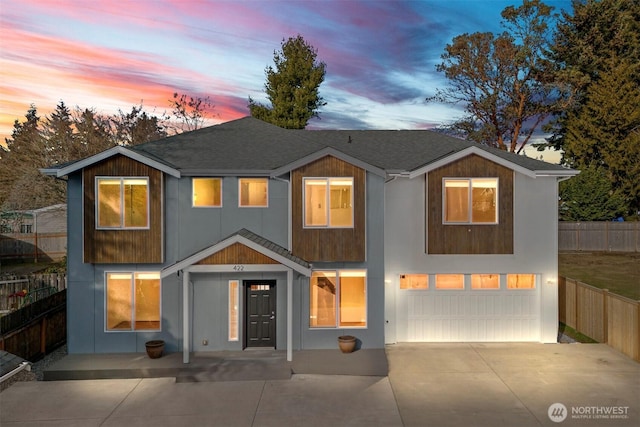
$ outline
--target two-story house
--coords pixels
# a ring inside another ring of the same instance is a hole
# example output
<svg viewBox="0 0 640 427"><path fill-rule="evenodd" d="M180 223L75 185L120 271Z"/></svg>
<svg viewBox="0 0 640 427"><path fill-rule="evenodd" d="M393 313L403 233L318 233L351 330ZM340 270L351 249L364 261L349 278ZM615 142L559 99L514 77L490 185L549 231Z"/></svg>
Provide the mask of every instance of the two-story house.
<svg viewBox="0 0 640 427"><path fill-rule="evenodd" d="M286 350L290 361L294 350L335 348L338 335L356 335L364 348L378 348L395 341L520 341L555 342L557 330L557 182L578 172L427 131L329 131L285 130L250 117L131 147L115 147L91 157L43 171L68 180L68 348L70 353L141 352L147 339L164 339L170 351L182 351L186 363L191 352L267 347Z"/></svg>

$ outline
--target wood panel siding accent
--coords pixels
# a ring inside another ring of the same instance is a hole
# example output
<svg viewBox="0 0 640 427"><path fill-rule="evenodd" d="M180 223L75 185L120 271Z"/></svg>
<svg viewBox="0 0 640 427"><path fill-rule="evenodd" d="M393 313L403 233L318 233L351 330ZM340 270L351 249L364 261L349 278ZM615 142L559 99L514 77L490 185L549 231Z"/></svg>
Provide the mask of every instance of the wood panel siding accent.
<svg viewBox="0 0 640 427"><path fill-rule="evenodd" d="M366 179L366 171L349 163L331 156L326 156L293 171L291 175L292 207L292 253L297 256L310 262L364 262L366 257L366 234L365 209L366 191L365 185ZM304 192L302 180L306 177L353 177L354 211L354 228L304 228L303 221Z"/></svg>
<svg viewBox="0 0 640 427"><path fill-rule="evenodd" d="M118 155L83 169L84 243L84 262L97 264L108 263L163 263L163 215L162 211L163 179L162 172L124 156ZM132 177L149 177L149 229L139 230L96 230L96 197L95 180L97 176Z"/></svg>
<svg viewBox="0 0 640 427"><path fill-rule="evenodd" d="M427 212L427 254L513 254L513 194L514 172L510 169L476 155L470 155L428 173L427 180L428 207ZM467 224L461 225L443 224L443 195L442 182L443 178L457 178L495 177L499 178L498 199L498 224Z"/></svg>
<svg viewBox="0 0 640 427"><path fill-rule="evenodd" d="M240 243L234 243L228 247L197 262L196 264L201 265L235 264L278 264L278 262L267 256L259 252Z"/></svg>

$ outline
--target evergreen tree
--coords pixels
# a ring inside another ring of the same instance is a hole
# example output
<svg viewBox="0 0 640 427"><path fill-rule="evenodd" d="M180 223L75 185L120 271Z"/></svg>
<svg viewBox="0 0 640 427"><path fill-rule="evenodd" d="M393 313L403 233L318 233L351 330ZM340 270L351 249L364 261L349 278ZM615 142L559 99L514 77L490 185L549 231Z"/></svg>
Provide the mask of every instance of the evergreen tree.
<svg viewBox="0 0 640 427"><path fill-rule="evenodd" d="M326 65L322 62L317 62L317 51L299 35L282 41L280 52L274 52L275 69L269 65L265 71L267 80L265 84L265 90L267 97L271 103L271 107L260 104L249 98L249 108L252 116L281 127L291 129L304 129L311 118L318 115L318 109L326 104L319 94L319 87L324 80Z"/></svg>
<svg viewBox="0 0 640 427"><path fill-rule="evenodd" d="M552 55L557 65L556 78L573 102L572 107L561 112L552 125L553 135L549 140L549 145L557 149L564 150L563 163L579 169L592 164L603 169L615 189L621 191L627 204L627 213L636 214L640 208L640 198L637 179L640 160L639 150L640 110L640 2L625 0L573 1L573 13L564 12L554 42Z"/></svg>
<svg viewBox="0 0 640 427"><path fill-rule="evenodd" d="M613 189L611 183L606 175L606 171L593 165L589 165L577 176L560 183L559 194L560 201L559 210L559 219L565 221L606 221L614 219L625 211L625 202L619 191Z"/></svg>

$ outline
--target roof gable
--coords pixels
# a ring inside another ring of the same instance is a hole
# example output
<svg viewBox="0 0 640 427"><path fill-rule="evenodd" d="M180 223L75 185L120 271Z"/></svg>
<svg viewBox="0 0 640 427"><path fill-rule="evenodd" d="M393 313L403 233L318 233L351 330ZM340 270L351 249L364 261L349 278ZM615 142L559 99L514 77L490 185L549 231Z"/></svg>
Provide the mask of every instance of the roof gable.
<svg viewBox="0 0 640 427"><path fill-rule="evenodd" d="M89 166L117 155L121 155L178 178L180 177L180 172L176 169L171 167L166 164L148 157L138 152L123 146L116 146L94 155L78 161L70 163L59 168L43 169L42 172L48 175L53 175L57 177L61 177L65 176Z"/></svg>
<svg viewBox="0 0 640 427"><path fill-rule="evenodd" d="M161 272L161 277L166 277L179 271L200 263L206 263L207 258L234 245L239 243L260 254L261 254L274 261L307 276L311 275L311 267L309 263L293 255L286 249L281 246L266 239L246 229L242 229L211 246L200 251L174 264L164 268Z"/></svg>

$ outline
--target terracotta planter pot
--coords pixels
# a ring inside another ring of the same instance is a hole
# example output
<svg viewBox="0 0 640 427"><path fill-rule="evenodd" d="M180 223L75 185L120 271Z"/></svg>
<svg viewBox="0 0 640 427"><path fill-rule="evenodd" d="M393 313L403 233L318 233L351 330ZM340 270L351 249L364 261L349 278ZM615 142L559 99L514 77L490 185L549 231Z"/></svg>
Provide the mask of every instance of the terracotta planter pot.
<svg viewBox="0 0 640 427"><path fill-rule="evenodd" d="M145 343L146 351L149 358L154 359L161 357L164 349L164 344L165 344L163 340L153 340Z"/></svg>
<svg viewBox="0 0 640 427"><path fill-rule="evenodd" d="M353 336L347 335L345 336L340 336L338 337L338 341L339 347L342 353L350 353L354 351L356 344L356 338Z"/></svg>

